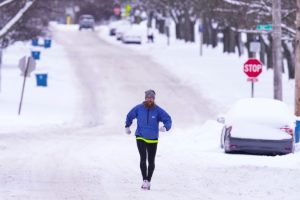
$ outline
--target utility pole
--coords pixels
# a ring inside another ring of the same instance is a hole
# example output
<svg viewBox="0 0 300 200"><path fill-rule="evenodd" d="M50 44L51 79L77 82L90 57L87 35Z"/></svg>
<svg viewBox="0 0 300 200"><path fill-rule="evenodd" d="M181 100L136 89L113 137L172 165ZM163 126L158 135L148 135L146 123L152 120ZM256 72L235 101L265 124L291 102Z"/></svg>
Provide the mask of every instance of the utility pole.
<svg viewBox="0 0 300 200"><path fill-rule="evenodd" d="M0 45L0 93L2 90L2 71L1 73L2 67L2 57L3 53L2 55L2 49Z"/></svg>
<svg viewBox="0 0 300 200"><path fill-rule="evenodd" d="M273 54L273 58L274 82L274 99L280 100L284 99L282 97L282 61L281 40L281 0L273 0L272 3L272 11L273 31L273 51L272 49Z"/></svg>
<svg viewBox="0 0 300 200"><path fill-rule="evenodd" d="M198 29L199 35L200 49L200 56L204 55L203 54L203 22L202 15L199 20L199 25Z"/></svg>
<svg viewBox="0 0 300 200"><path fill-rule="evenodd" d="M300 0L297 0L297 5L296 24L296 54L295 71L295 114L296 116L300 116Z"/></svg>

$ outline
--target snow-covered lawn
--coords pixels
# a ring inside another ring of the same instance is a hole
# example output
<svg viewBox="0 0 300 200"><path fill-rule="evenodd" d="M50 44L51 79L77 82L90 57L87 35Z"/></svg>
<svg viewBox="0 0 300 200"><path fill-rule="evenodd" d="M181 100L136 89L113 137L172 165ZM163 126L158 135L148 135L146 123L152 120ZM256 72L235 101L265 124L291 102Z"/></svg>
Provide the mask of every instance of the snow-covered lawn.
<svg viewBox="0 0 300 200"><path fill-rule="evenodd" d="M0 117L0 131L10 131L13 129L22 129L29 126L36 127L36 126L62 124L71 122L76 112L75 106L77 99L76 84L70 64L66 57L63 47L54 42L53 47L49 49L39 48L32 48L30 43L23 43L19 42L3 51L3 65L1 69L1 77L0 108L1 112ZM31 51L32 49L41 51L40 60L37 60L36 70L32 72L26 80L22 106L21 113L19 116L18 113L24 77L21 75L21 71L18 67L19 59L23 57L31 55ZM37 87L36 74L44 74L45 72L48 76L48 87Z"/></svg>

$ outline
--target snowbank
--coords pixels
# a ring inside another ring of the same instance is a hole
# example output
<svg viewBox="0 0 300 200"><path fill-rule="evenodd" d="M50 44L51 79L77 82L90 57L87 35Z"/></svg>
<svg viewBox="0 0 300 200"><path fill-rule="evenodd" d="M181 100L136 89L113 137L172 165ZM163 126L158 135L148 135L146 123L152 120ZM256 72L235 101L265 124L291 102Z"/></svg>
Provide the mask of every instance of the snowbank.
<svg viewBox="0 0 300 200"><path fill-rule="evenodd" d="M21 98L21 93L24 79L18 66L19 60L21 57L31 55L31 49L33 49L30 44L19 42L3 51L3 65L1 69L0 116L0 129L4 130L21 129L30 126L34 127L42 125L64 124L72 121L76 111L75 106L77 97L77 93L73 84L75 82L70 64L66 57L63 47L52 41L52 46L50 49L38 48L41 52L40 58L37 62L36 70L32 72L30 76L26 80L21 113L22 114L18 115L19 106ZM43 73L48 75L48 87L37 87L36 74L40 74Z"/></svg>

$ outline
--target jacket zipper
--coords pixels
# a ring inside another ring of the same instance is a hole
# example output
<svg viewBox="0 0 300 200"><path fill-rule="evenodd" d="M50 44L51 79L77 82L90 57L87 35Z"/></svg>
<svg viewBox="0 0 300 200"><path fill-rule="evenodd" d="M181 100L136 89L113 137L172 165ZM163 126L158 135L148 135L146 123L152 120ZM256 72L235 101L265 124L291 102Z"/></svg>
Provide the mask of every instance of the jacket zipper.
<svg viewBox="0 0 300 200"><path fill-rule="evenodd" d="M147 125L149 125L149 109L147 109Z"/></svg>

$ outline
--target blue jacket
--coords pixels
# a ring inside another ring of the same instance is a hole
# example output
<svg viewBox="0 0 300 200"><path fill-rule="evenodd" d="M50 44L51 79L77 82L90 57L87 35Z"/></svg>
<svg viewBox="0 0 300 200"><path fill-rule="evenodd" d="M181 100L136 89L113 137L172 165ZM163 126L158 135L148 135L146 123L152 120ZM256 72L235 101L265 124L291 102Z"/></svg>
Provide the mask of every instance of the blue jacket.
<svg viewBox="0 0 300 200"><path fill-rule="evenodd" d="M171 129L172 123L171 117L170 117L168 113L161 108L159 106L155 105L151 108L145 108L144 104L140 104L136 106L127 114L126 123L125 127L129 127L132 123L132 122L136 117L137 121L137 128L135 134L137 136L144 137L142 138L149 139L158 139L159 135L159 122L162 122L167 131Z"/></svg>

